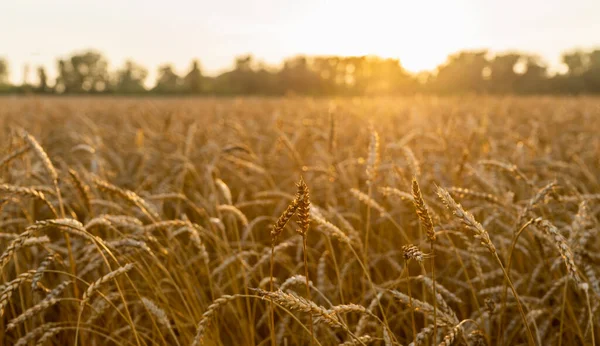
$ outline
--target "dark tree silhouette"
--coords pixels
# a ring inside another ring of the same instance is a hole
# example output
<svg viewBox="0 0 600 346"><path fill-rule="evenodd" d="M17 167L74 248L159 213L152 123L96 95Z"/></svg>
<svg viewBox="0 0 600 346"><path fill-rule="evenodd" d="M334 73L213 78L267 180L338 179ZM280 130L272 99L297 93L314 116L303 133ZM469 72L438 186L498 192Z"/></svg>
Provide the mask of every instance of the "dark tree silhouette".
<svg viewBox="0 0 600 346"><path fill-rule="evenodd" d="M139 65L129 59L125 63L124 67L117 71L116 79L114 87L114 91L117 93L131 94L142 93L146 91L144 83L148 75L148 71L143 66Z"/></svg>
<svg viewBox="0 0 600 346"><path fill-rule="evenodd" d="M148 74L146 69L132 61L127 61L123 67L109 73L107 60L99 53L93 50L75 53L57 61L58 76L53 88L49 87L46 71L42 68L38 69L39 84L33 89L39 93L53 92L70 94L87 93L141 94L146 92L171 95L281 95L292 94L318 96L340 95L344 96L397 95L419 93L450 94L459 93L538 94L551 93L600 93L600 49L586 51L574 50L563 53L562 60L565 68L562 73L549 74L546 63L536 55L511 51L490 55L487 50L462 51L449 55L446 61L434 70L412 74L406 71L398 59L385 59L374 56L297 56L286 59L280 66L268 66L247 55L237 57L230 70L213 77L203 75L199 60L193 60L186 76L179 77L170 64L164 64L159 67L155 86L150 90L146 90L144 82ZM28 92L32 86L24 85L18 86L8 85L8 63L0 58L0 92Z"/></svg>
<svg viewBox="0 0 600 346"><path fill-rule="evenodd" d="M153 90L155 93L174 94L180 92L182 82L180 77L175 73L172 66L168 64L164 64L159 67L158 72L158 76L157 80L156 85Z"/></svg>
<svg viewBox="0 0 600 346"><path fill-rule="evenodd" d="M600 92L600 49L593 51L589 53L588 60L588 66L587 70L584 74L584 79L588 90L592 92L596 92L596 93Z"/></svg>
<svg viewBox="0 0 600 346"><path fill-rule="evenodd" d="M37 92L40 93L45 93L49 91L49 89L47 81L47 76L44 67L41 66L37 68L38 80Z"/></svg>
<svg viewBox="0 0 600 346"><path fill-rule="evenodd" d="M0 59L0 85L7 84L8 84L8 74L9 70L7 61L5 59L1 58Z"/></svg>
<svg viewBox="0 0 600 346"><path fill-rule="evenodd" d="M505 54L496 55L490 62L489 67L489 77L490 85L489 90L498 93L509 93L513 91L519 79L519 75L515 72L515 67L521 58L521 55L516 53L507 53Z"/></svg>
<svg viewBox="0 0 600 346"><path fill-rule="evenodd" d="M485 91L484 73L489 61L486 59L487 51L465 51L450 56L445 64L438 68L438 73L433 82L433 89L439 92L481 92Z"/></svg>
<svg viewBox="0 0 600 346"><path fill-rule="evenodd" d="M260 94L264 91L258 89L261 84L258 80L257 76L259 75L254 69L255 62L251 55L246 55L235 58L235 68L231 71L226 72L216 77L213 82L213 91L225 94Z"/></svg>
<svg viewBox="0 0 600 346"><path fill-rule="evenodd" d="M534 55L531 55L522 57L524 69L525 69L519 79L519 82L515 89L519 92L528 94L544 92L550 91L549 85L546 83L547 79L547 67L541 59Z"/></svg>
<svg viewBox="0 0 600 346"><path fill-rule="evenodd" d="M189 73L184 77L184 92L191 94L199 94L203 92L203 76L200 68L200 64L198 60L193 60L191 69Z"/></svg>
<svg viewBox="0 0 600 346"><path fill-rule="evenodd" d="M568 74L571 76L578 76L585 72L586 66L586 60L585 62L586 54L579 50L575 50L577 51L569 52L563 54L562 59L563 63L567 66L568 70Z"/></svg>
<svg viewBox="0 0 600 346"><path fill-rule="evenodd" d="M58 65L59 71L59 75L56 82L56 88L58 92L73 93L97 93L106 91L109 87L109 81L108 64L106 60L100 53L93 51L88 51L78 54L72 55L69 59L59 60Z"/></svg>
<svg viewBox="0 0 600 346"><path fill-rule="evenodd" d="M317 73L310 68L308 59L304 56L298 56L284 61L283 68L278 72L279 77L278 79L282 89L282 93L291 94L318 94L321 92L320 87L320 79Z"/></svg>

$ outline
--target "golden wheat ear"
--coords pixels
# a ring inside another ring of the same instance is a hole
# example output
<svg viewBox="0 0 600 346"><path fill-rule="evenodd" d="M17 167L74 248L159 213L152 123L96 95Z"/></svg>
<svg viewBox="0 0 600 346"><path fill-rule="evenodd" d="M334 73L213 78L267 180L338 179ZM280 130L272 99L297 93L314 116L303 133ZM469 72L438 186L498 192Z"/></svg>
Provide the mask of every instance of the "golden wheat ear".
<svg viewBox="0 0 600 346"><path fill-rule="evenodd" d="M295 215L299 205L298 199L294 199L287 207L282 213L273 226L271 232L271 239L274 243L278 237L281 233L291 218Z"/></svg>
<svg viewBox="0 0 600 346"><path fill-rule="evenodd" d="M426 230L428 239L432 242L435 241L436 237L433 225L433 222L427 207L424 200L418 183L415 177L412 181L412 191L413 201L416 211L418 217L423 227Z"/></svg>
<svg viewBox="0 0 600 346"><path fill-rule="evenodd" d="M303 235L307 235L306 234L310 225L310 195L308 187L304 181L305 180L301 177L299 182L297 184L297 188L296 199L298 202L297 214L298 224L301 228L297 231Z"/></svg>

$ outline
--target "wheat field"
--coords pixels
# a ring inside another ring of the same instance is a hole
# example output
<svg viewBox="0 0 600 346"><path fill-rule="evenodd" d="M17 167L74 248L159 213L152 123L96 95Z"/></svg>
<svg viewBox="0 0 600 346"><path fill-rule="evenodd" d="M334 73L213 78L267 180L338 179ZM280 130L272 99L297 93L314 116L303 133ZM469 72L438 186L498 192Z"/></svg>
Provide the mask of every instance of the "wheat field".
<svg viewBox="0 0 600 346"><path fill-rule="evenodd" d="M587 345L596 344L600 287L598 279L600 194L600 98L528 98L467 96L451 98L355 99L252 98L224 99L0 98L1 151L0 166L0 345Z"/></svg>

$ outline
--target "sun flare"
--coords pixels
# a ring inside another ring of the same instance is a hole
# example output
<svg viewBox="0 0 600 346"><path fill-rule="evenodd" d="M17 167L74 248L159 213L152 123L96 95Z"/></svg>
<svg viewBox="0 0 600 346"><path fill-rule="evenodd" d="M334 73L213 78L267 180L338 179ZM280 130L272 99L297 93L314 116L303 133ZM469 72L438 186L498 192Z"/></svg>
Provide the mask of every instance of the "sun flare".
<svg viewBox="0 0 600 346"><path fill-rule="evenodd" d="M471 12L467 9L456 5L436 3L434 11L431 1L379 1L371 2L367 8L364 3L335 1L323 2L303 21L309 24L298 30L293 41L289 42L290 46L298 47L299 51L315 54L354 55L376 55L387 58L398 58L406 69L412 72L417 72L428 69L433 69L445 60L449 52L456 51L465 46L465 41L474 42L477 34L475 30L470 30L465 24Z"/></svg>

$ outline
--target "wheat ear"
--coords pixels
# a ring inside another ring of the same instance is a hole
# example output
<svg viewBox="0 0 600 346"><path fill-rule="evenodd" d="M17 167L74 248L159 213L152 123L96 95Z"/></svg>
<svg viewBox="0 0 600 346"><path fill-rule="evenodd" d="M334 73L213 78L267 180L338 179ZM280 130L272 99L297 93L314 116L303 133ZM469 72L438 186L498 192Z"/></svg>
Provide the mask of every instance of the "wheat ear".
<svg viewBox="0 0 600 346"><path fill-rule="evenodd" d="M431 256L431 267L433 291L433 305L434 309L433 316L434 320L433 325L433 332L434 340L437 340L437 295L436 291L435 268L434 241L435 243L436 237L432 219L424 200L417 180L413 177L412 184L412 195L414 204L418 218L422 227L425 228L430 245Z"/></svg>

